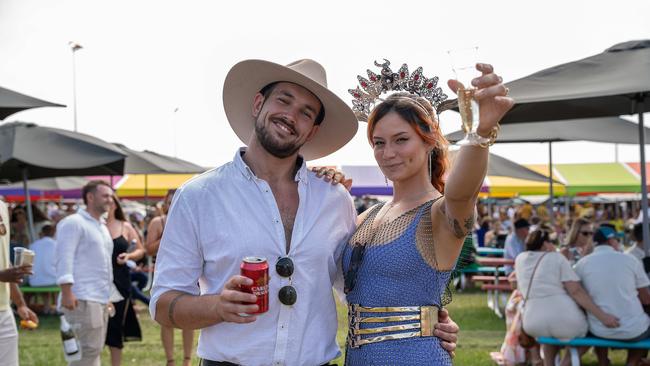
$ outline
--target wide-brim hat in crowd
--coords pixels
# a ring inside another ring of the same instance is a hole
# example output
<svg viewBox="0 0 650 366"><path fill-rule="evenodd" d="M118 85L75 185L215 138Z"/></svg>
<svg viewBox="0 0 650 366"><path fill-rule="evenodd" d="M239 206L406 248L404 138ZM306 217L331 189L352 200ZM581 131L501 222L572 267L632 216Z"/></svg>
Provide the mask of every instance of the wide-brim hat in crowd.
<svg viewBox="0 0 650 366"><path fill-rule="evenodd" d="M263 60L246 60L238 63L232 67L225 79L223 93L224 108L230 125L242 142L247 143L254 130L255 121L252 112L254 95L267 85L276 82L290 82L306 88L320 100L324 108L325 115L317 133L300 150L300 154L307 160L313 160L330 154L341 148L355 136L358 126L358 122L351 108L341 99L327 88L326 73L323 67L313 60L303 59L294 62L286 66Z"/></svg>

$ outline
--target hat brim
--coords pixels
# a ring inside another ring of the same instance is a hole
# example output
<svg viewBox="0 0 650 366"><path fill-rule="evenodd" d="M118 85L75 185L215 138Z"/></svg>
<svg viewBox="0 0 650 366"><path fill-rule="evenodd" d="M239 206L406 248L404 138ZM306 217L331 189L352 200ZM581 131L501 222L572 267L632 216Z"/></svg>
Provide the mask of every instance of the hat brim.
<svg viewBox="0 0 650 366"><path fill-rule="evenodd" d="M338 150L350 141L356 133L358 128L358 122L351 108L335 94L320 84L304 75L285 66L262 60L245 60L235 65L229 72L225 80L223 90L223 100L225 112L232 129L242 142L247 144L254 130L254 118L252 114L253 98L264 86L274 82L289 82L302 86L314 94L323 104L325 111L325 117L319 127L319 131L300 150L300 154L307 160L314 160L328 155Z"/></svg>

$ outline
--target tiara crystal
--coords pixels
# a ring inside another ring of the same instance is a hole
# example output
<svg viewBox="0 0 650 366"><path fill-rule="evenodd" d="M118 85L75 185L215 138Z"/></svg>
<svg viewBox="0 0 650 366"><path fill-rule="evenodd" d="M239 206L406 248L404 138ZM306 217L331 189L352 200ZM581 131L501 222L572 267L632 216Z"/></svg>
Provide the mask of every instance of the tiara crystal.
<svg viewBox="0 0 650 366"><path fill-rule="evenodd" d="M395 74L391 69L389 60L384 59L384 63L379 63L375 60L374 65L381 68L379 75L368 69L367 72L368 78L357 76L359 84L355 89L349 89L348 91L353 97L352 103L354 112L358 120L363 121L367 121L370 113L379 100L380 102L384 100L379 96L391 91L403 91L424 98L430 102L436 112L440 112L438 109L448 97L437 84L439 79L438 77L428 78L423 75L423 68L419 67L410 75L407 64L403 64Z"/></svg>

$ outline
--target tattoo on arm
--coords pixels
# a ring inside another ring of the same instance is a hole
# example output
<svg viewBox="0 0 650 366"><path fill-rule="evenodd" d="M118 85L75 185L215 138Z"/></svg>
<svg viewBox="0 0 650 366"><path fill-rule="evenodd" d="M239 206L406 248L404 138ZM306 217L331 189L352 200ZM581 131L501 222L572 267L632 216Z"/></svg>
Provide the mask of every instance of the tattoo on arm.
<svg viewBox="0 0 650 366"><path fill-rule="evenodd" d="M459 239L463 239L472 232L474 220L474 216L472 215L464 220L463 221L464 223L462 227L460 223L456 218L449 217L451 215L447 215L446 208L443 203L440 207L440 211L445 215L448 221L449 225L453 232L455 236Z"/></svg>
<svg viewBox="0 0 650 366"><path fill-rule="evenodd" d="M168 313L168 318L173 326L180 329L181 328L175 321L173 316L174 314L174 309L179 299L183 297L189 295L185 293L181 293L176 296L171 302L169 306Z"/></svg>

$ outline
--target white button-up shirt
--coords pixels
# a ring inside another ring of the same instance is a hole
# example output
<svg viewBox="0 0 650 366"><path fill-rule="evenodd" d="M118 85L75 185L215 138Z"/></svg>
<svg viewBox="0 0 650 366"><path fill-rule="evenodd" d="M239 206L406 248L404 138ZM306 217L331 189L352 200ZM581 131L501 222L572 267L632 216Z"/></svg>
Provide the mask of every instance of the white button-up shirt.
<svg viewBox="0 0 650 366"><path fill-rule="evenodd" d="M267 258L269 265L269 311L260 315L255 322L247 324L223 322L201 330L197 353L201 358L217 361L226 361L248 366L271 365L321 365L337 357L340 352L336 342L337 316L332 287L335 282L342 282L341 255L344 244L355 229L356 213L349 193L340 185L335 186L318 178L302 164L295 177L298 184L299 204L292 234L289 256L295 265L291 281L297 292L297 302L292 306L283 305L278 298L279 289L291 282L275 273L275 265L279 257L287 256L285 234L279 210L269 184L255 176L237 152L233 162L207 172L187 183L175 194L158 254L150 307L151 315L155 317L156 303L163 292L177 290L197 295L220 293L229 277L240 273L240 264L245 256L258 256Z"/></svg>
<svg viewBox="0 0 650 366"><path fill-rule="evenodd" d="M616 328L606 328L593 314L588 313L589 331L599 337L614 339L630 339L639 336L650 327L650 318L646 314L639 299L637 289L648 287L650 282L640 261L630 255L618 252L612 247L606 244L595 246L593 253L582 258L577 262L574 268L581 280L584 287L592 298L593 302L606 312L617 317L620 322L620 326Z"/></svg>
<svg viewBox="0 0 650 366"><path fill-rule="evenodd" d="M56 245L56 261L57 285L66 284L73 284L72 291L76 298L81 300L98 302L104 304L108 302L111 291L111 285L113 280L112 263L111 259L113 248L113 242L110 234L103 220L94 219L85 209L80 209L78 212L63 219L57 224Z"/></svg>

